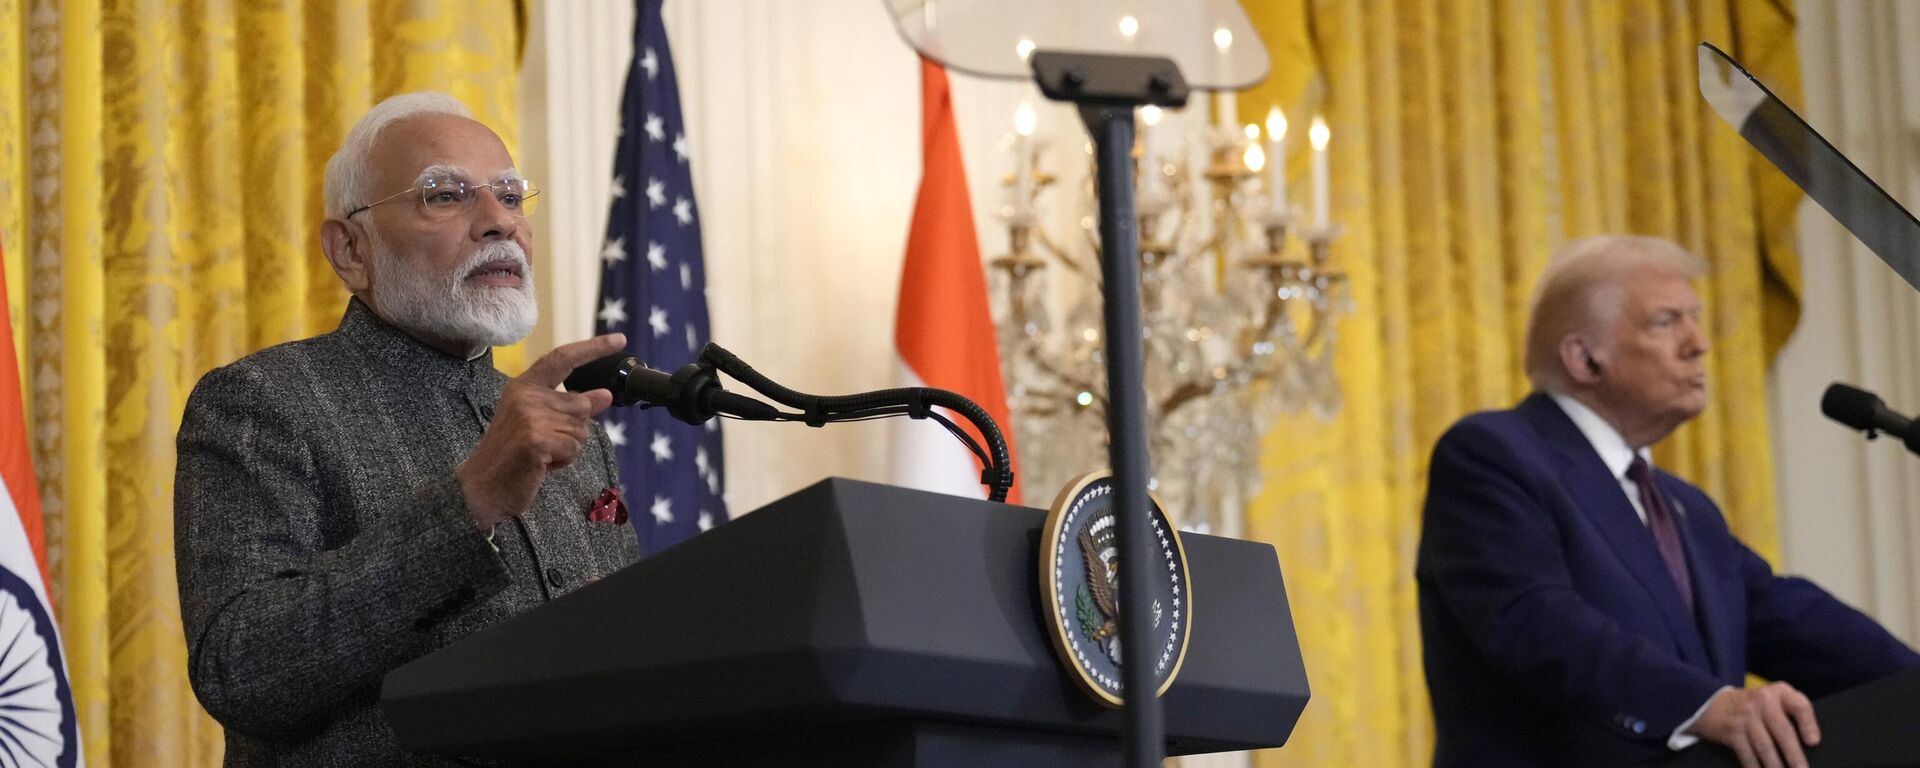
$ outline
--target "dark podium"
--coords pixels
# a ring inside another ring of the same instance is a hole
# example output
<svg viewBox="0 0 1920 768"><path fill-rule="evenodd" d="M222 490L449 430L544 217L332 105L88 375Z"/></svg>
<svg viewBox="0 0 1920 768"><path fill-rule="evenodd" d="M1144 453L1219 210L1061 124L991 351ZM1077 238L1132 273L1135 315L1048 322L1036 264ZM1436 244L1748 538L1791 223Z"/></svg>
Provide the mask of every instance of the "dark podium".
<svg viewBox="0 0 1920 768"><path fill-rule="evenodd" d="M1806 751L1810 768L1920 768L1920 669L1906 671L1816 700L1813 704L1823 743ZM1663 763L1668 768L1737 768L1740 764L1733 752L1714 744L1702 743Z"/></svg>
<svg viewBox="0 0 1920 768"><path fill-rule="evenodd" d="M1119 763L1121 714L1086 697L1058 664L1043 628L1037 593L1037 544L1044 511L835 478L827 480L393 671L385 680L381 705L403 748L420 753L561 765L624 766L1074 766ZM1184 664L1163 701L1169 755L1274 747L1284 744L1308 698L1308 686L1275 553L1269 545L1183 533L1193 589L1193 625Z"/></svg>

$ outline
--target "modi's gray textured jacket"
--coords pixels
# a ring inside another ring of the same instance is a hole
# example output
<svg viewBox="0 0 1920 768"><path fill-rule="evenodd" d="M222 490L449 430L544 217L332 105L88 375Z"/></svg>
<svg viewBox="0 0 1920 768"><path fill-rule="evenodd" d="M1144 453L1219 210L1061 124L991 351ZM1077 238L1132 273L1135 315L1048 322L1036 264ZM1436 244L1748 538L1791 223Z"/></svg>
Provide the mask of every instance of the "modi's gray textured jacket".
<svg viewBox="0 0 1920 768"><path fill-rule="evenodd" d="M598 427L577 462L548 476L530 513L498 526L491 542L473 523L452 472L477 445L507 380L487 354L470 362L441 353L387 325L358 301L352 301L336 332L267 349L205 375L190 398L178 439L176 551L191 682L200 702L227 730L226 766L402 766L451 764L400 752L376 702L386 672L503 618L563 594L636 559L636 541L629 525L587 521L591 499L614 482L614 458Z"/></svg>

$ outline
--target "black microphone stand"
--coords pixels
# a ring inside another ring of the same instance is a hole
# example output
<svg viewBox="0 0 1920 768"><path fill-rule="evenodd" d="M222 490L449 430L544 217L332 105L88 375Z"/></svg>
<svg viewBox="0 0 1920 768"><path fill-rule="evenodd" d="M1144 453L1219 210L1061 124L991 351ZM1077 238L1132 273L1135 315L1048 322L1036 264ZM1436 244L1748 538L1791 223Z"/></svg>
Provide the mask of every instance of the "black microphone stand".
<svg viewBox="0 0 1920 768"><path fill-rule="evenodd" d="M1075 103L1095 143L1107 368L1109 449L1119 530L1121 610L1119 620L1122 647L1133 649L1150 648L1150 594L1147 581L1153 563L1147 504L1149 471L1140 282L1133 174L1134 110L1145 103L1176 108L1185 104L1190 91L1177 66L1168 58L1034 51L1030 60L1039 88L1050 99ZM1125 663L1121 669L1126 725L1123 746L1130 768L1159 768L1164 758L1164 727L1152 663Z"/></svg>

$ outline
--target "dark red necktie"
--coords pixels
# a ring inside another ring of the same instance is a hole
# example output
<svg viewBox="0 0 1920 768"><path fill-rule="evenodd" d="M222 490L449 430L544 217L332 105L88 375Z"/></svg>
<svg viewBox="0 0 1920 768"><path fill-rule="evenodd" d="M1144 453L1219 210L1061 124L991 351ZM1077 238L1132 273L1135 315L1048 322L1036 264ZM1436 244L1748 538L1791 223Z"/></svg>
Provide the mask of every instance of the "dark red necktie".
<svg viewBox="0 0 1920 768"><path fill-rule="evenodd" d="M1694 601L1689 572L1683 548L1671 508L1663 493L1658 490L1651 468L1642 457L1635 455L1625 475L1637 485L1642 508L1646 512L1647 523L1666 568L1682 597L1689 614L1693 613Z"/></svg>

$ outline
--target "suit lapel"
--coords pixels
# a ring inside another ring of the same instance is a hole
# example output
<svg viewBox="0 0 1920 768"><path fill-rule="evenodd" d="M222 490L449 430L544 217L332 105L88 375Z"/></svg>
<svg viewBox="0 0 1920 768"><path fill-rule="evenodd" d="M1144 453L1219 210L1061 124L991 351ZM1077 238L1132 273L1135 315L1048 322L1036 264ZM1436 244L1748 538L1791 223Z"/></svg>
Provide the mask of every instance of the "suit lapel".
<svg viewBox="0 0 1920 768"><path fill-rule="evenodd" d="M1683 500L1684 492L1677 480L1656 474L1663 489L1673 503L1679 522L1677 526L1687 558L1695 592L1699 632L1711 666L1717 676L1735 681L1744 674L1744 669L1727 669L1729 662L1738 657L1725 641L1743 642L1744 633L1732 631L1733 617L1727 615L1726 607L1735 604L1727 601L1722 582L1714 575L1725 572L1709 547L1700 546L1695 520L1696 514L1706 514L1705 509L1697 510Z"/></svg>
<svg viewBox="0 0 1920 768"><path fill-rule="evenodd" d="M1684 659L1707 668L1711 666L1698 627L1686 609L1676 585L1668 575L1652 535L1628 499L1619 479L1612 475L1581 431L1549 397L1536 394L1523 401L1521 410L1527 412L1542 437L1558 453L1563 467L1562 483L1576 505L1631 574L1667 626L1674 640L1675 651Z"/></svg>

